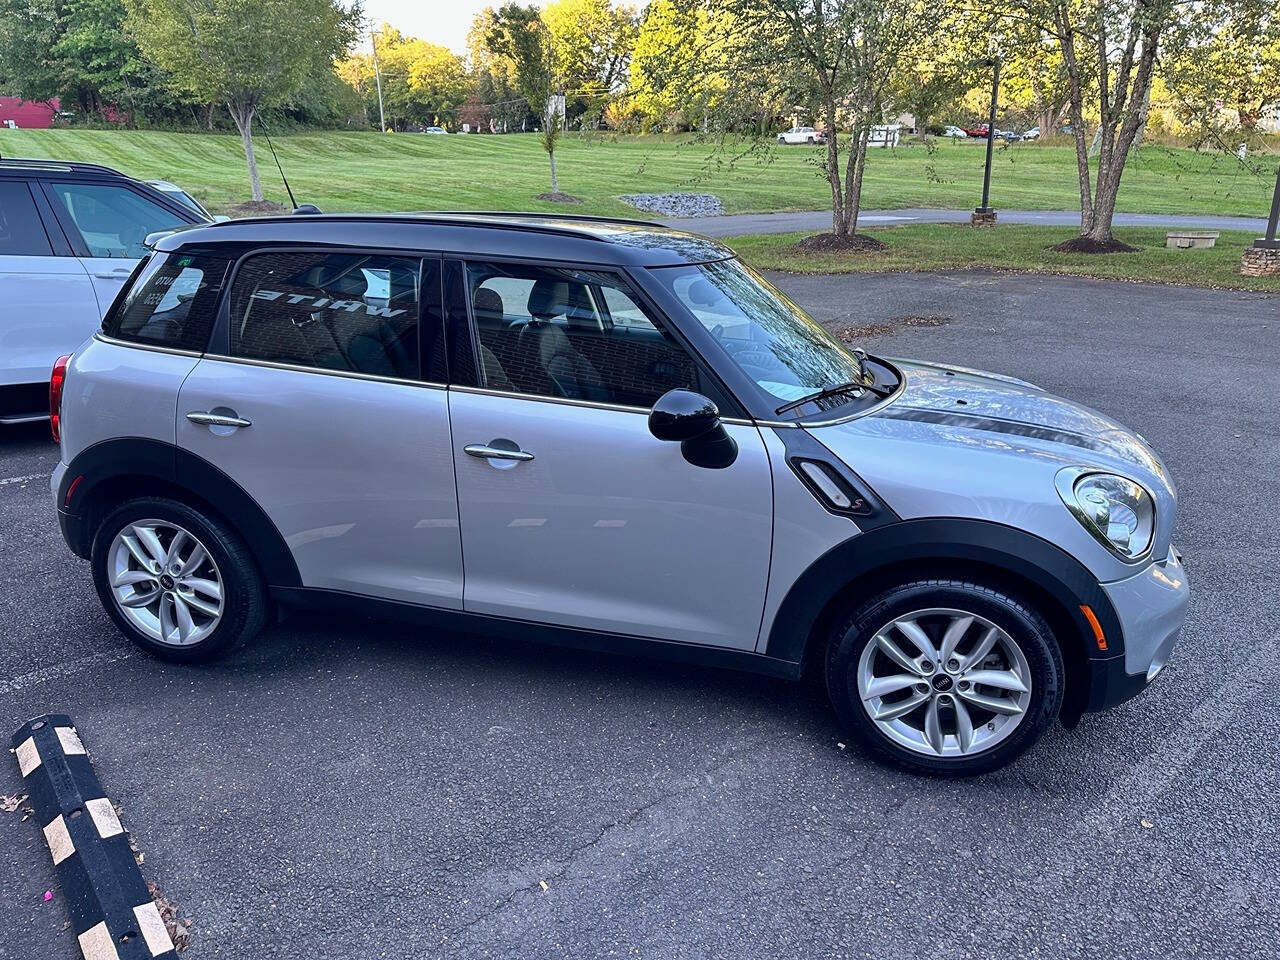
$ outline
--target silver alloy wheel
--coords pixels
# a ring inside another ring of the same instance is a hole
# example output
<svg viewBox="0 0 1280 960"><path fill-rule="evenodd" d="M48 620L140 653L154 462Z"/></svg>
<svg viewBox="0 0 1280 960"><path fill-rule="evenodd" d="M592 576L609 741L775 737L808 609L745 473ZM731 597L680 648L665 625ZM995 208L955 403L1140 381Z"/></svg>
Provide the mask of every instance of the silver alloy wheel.
<svg viewBox="0 0 1280 960"><path fill-rule="evenodd" d="M1031 700L1032 674L1023 651L1005 630L978 614L951 608L927 608L900 616L881 627L863 649L857 665L858 698L879 732L891 741L914 752L930 756L960 757L981 754L1007 738L1021 724Z"/></svg>
<svg viewBox="0 0 1280 960"><path fill-rule="evenodd" d="M153 641L172 646L189 646L202 640L215 630L222 617L224 605L223 583L218 567L204 546L193 534L172 522L145 518L134 522L117 532L107 556L107 577L118 609L131 624Z"/></svg>

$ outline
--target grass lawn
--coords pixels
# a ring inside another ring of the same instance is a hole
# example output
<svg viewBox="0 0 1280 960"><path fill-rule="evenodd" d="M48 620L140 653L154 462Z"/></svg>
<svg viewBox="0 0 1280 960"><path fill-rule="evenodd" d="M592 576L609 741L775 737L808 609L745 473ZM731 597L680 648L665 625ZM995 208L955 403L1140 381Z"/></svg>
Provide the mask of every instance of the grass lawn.
<svg viewBox="0 0 1280 960"><path fill-rule="evenodd" d="M734 164L709 159L710 148L687 137L566 137L557 153L562 189L585 201L574 207L539 202L533 198L549 188L546 157L534 135L466 136L326 132L281 136L273 139L297 199L333 212L432 209L559 210L626 216L637 213L616 196L636 192L697 191L715 193L730 213L822 209L830 203L828 189L815 164L823 151L801 146L773 149L768 163L746 158ZM249 197L240 140L236 135L102 130L0 130L0 154L106 163L139 178L168 178L188 189L216 213ZM1150 145L1130 160L1118 202L1121 211L1266 216L1275 167L1259 176L1247 171L1233 158ZM972 208L981 196L982 144L945 141L932 152L919 145L874 152L867 170L863 199L864 209L909 207ZM993 201L999 209L1078 209L1074 153L1070 146L1019 144L997 148L993 172ZM286 201L265 137L256 137L260 173L268 199Z"/></svg>
<svg viewBox="0 0 1280 960"><path fill-rule="evenodd" d="M1068 227L1000 226L993 229L979 229L957 224L920 224L869 229L865 232L888 244L888 251L870 253L806 252L794 246L805 234L754 235L731 238L725 241L756 268L805 273L940 271L981 268L1265 291L1280 293L1280 277L1244 277L1239 274L1240 255L1255 237L1243 232L1223 232L1213 249L1172 251L1165 247L1165 230L1150 228L1131 228L1118 231L1117 237L1142 249L1134 254L1097 255L1051 253L1047 248L1074 235Z"/></svg>

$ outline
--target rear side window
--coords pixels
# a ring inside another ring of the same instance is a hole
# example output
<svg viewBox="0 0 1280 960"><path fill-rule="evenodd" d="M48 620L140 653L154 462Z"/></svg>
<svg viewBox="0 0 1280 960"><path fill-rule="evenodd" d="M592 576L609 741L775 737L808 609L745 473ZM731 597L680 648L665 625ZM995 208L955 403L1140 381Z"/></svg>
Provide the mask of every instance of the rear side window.
<svg viewBox="0 0 1280 960"><path fill-rule="evenodd" d="M127 341L180 349L204 351L213 328L219 296L230 264L229 260L205 255L169 254L158 253L139 267L123 299L118 301L103 323L103 333Z"/></svg>
<svg viewBox="0 0 1280 960"><path fill-rule="evenodd" d="M230 356L313 368L410 379L419 377L419 316L421 264L418 259L385 254L264 253L247 259L237 272L231 298Z"/></svg>
<svg viewBox="0 0 1280 960"><path fill-rule="evenodd" d="M184 225L185 221L177 215L126 187L63 182L49 182L50 190L66 210L85 243L91 257L134 259L144 256L146 252L144 241L148 234Z"/></svg>
<svg viewBox="0 0 1280 960"><path fill-rule="evenodd" d="M33 256L52 256L52 250L27 183L20 181L0 182L0 255Z"/></svg>

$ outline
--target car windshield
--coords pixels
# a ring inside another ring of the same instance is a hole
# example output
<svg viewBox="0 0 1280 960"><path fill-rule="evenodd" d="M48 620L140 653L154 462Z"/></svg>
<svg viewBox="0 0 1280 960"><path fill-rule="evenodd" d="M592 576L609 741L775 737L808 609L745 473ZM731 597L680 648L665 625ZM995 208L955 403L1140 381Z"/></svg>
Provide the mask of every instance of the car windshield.
<svg viewBox="0 0 1280 960"><path fill-rule="evenodd" d="M792 401L830 387L861 379L859 363L851 351L763 278L736 259L685 266L653 268L652 273L720 343L736 364L764 390L781 401Z"/></svg>

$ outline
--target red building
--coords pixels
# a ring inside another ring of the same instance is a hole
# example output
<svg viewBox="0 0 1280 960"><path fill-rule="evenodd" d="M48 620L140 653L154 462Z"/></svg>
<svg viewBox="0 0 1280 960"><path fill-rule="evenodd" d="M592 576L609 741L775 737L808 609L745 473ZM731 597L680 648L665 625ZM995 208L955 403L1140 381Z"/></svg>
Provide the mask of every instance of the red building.
<svg viewBox="0 0 1280 960"><path fill-rule="evenodd" d="M25 101L16 97L0 96L0 128L15 126L19 128L34 129L43 129L51 127L55 116L59 108L59 101L56 97L48 101Z"/></svg>

